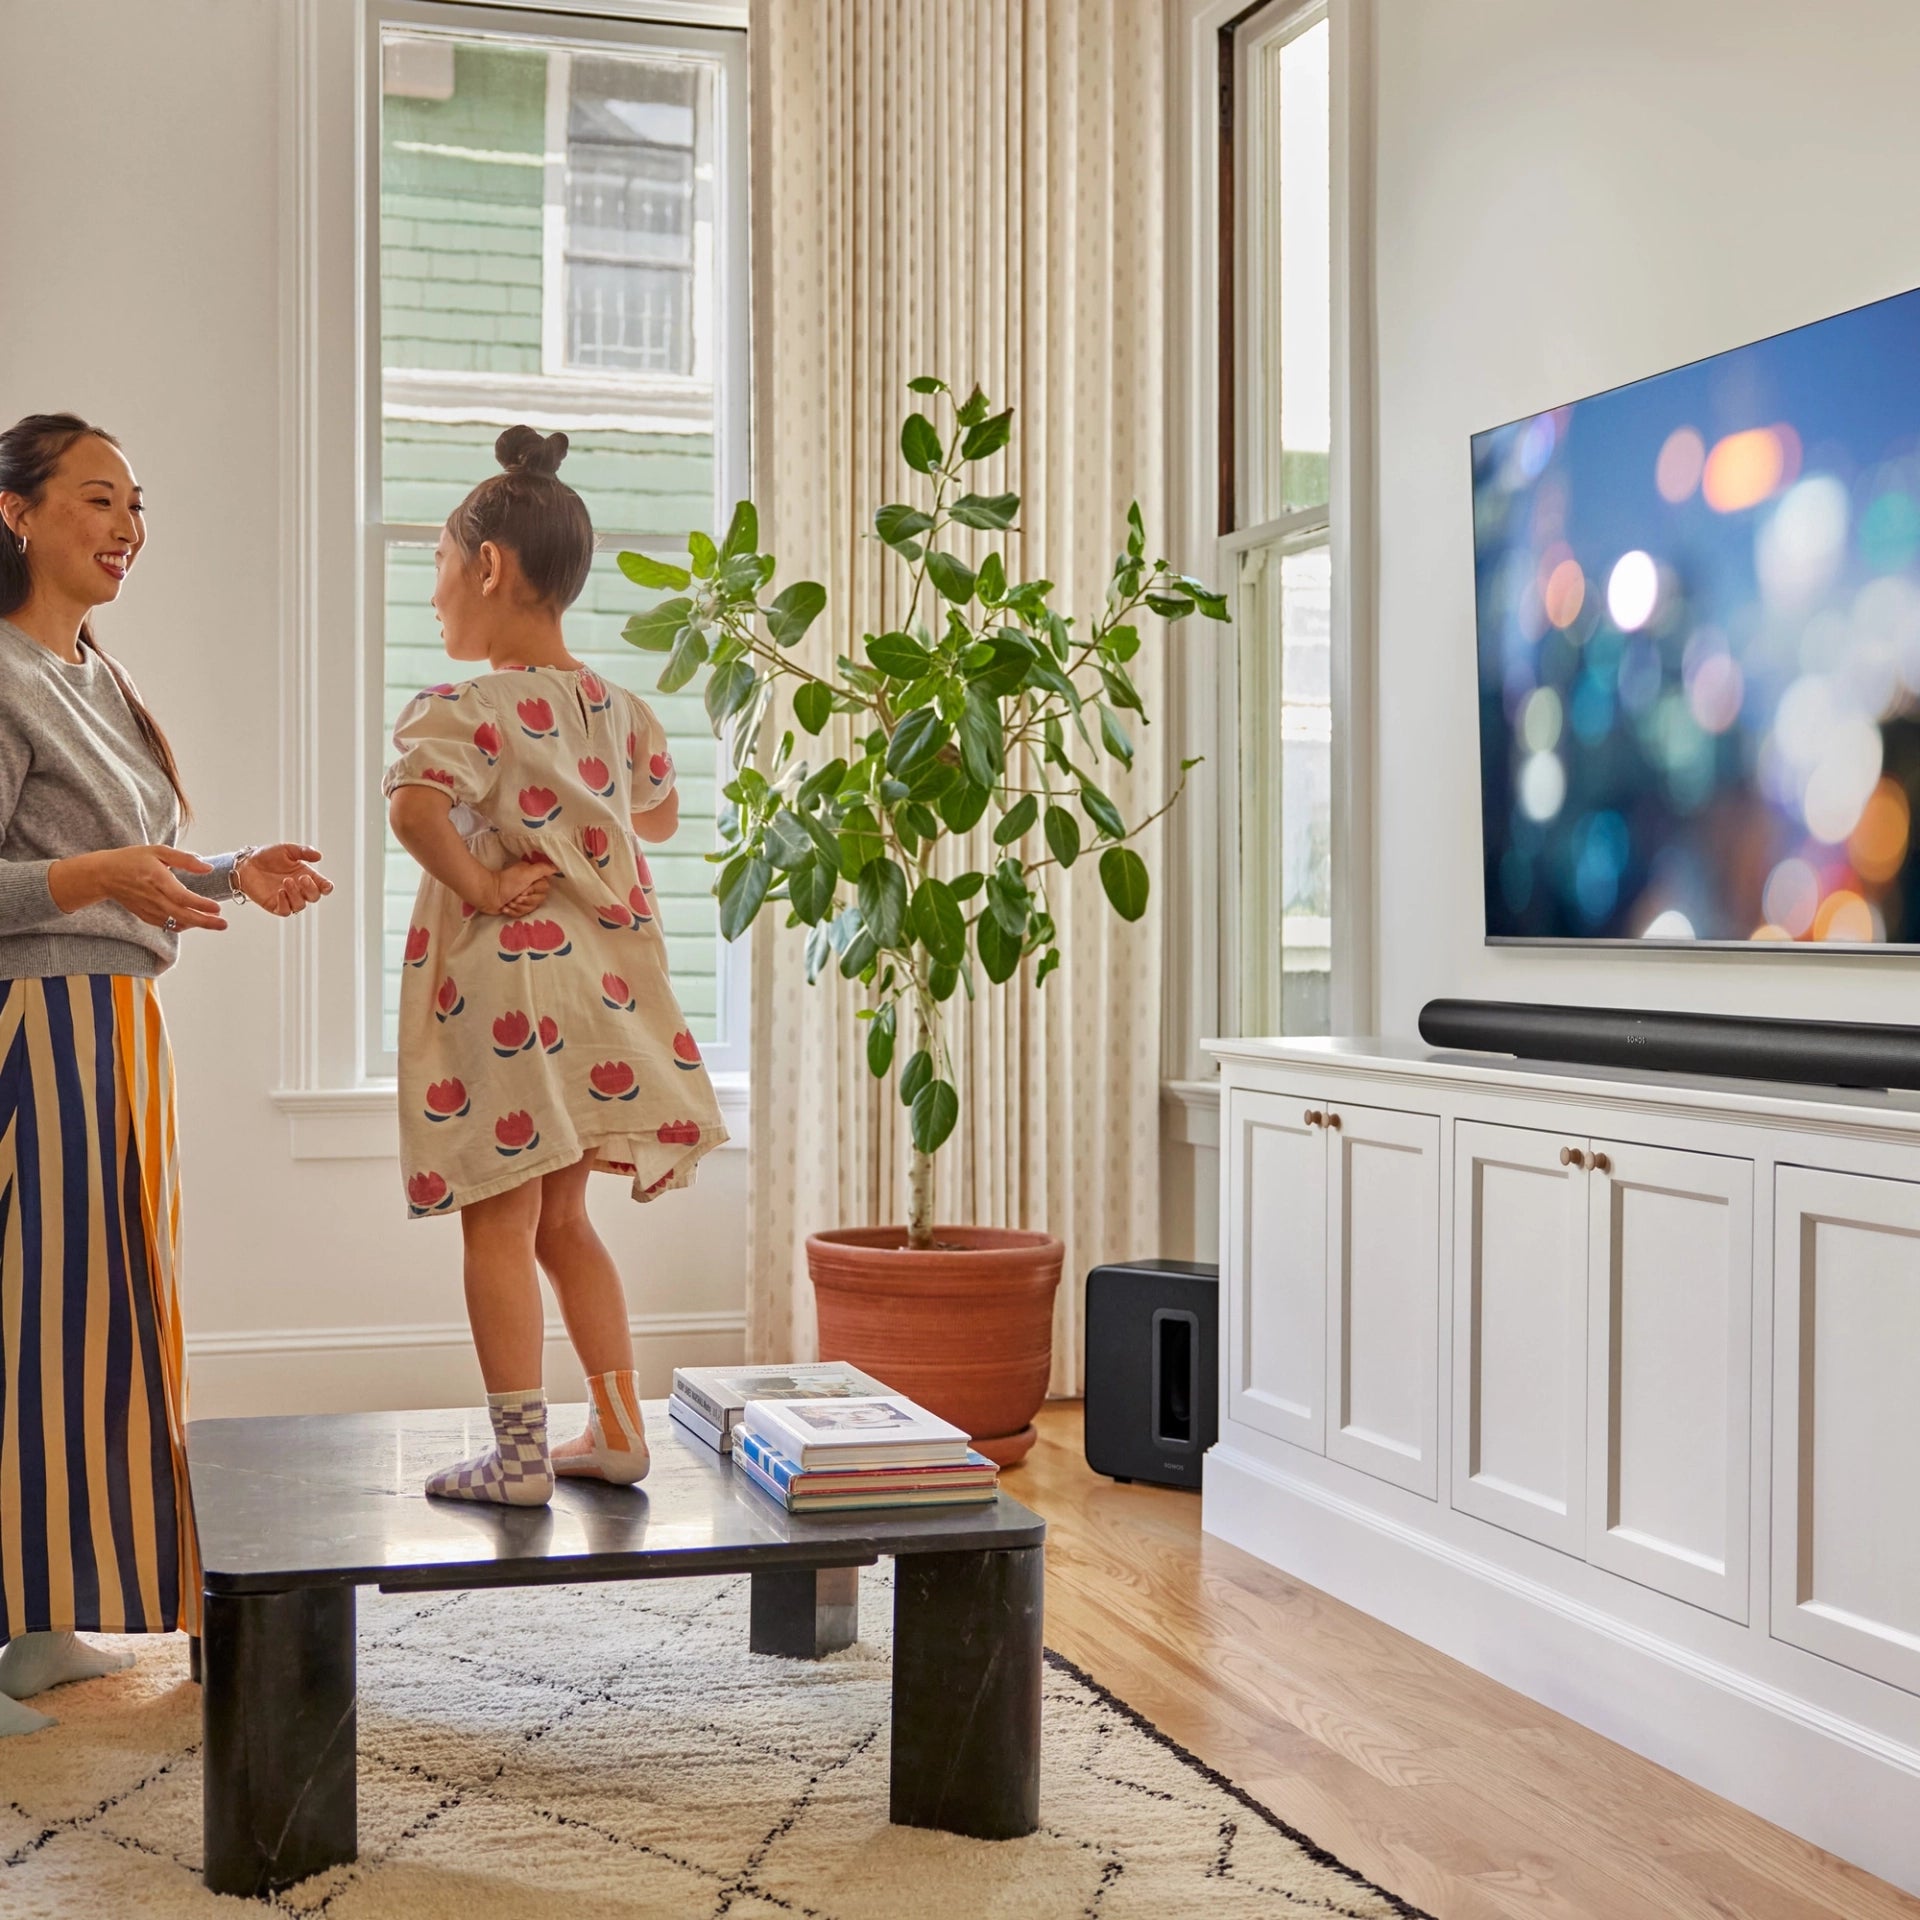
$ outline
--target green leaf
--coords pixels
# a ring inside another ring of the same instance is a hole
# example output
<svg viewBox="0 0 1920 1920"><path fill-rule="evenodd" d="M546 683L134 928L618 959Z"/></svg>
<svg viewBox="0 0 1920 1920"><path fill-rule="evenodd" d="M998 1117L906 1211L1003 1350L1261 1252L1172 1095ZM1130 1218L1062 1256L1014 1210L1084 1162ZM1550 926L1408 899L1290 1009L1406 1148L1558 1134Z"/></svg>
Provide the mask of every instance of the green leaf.
<svg viewBox="0 0 1920 1920"><path fill-rule="evenodd" d="M691 576L687 569L638 552L622 551L617 555L617 564L621 572L635 584L645 588L679 591L689 586Z"/></svg>
<svg viewBox="0 0 1920 1920"><path fill-rule="evenodd" d="M1129 504L1127 517L1128 527L1127 552L1135 560L1142 559L1144 552L1144 532L1142 516L1138 501Z"/></svg>
<svg viewBox="0 0 1920 1920"><path fill-rule="evenodd" d="M876 818L868 807L862 804L849 808L842 822L840 837L840 864L843 874L857 882L869 862L883 856L885 848Z"/></svg>
<svg viewBox="0 0 1920 1920"><path fill-rule="evenodd" d="M1102 738L1107 750L1131 770L1133 761L1133 744L1111 709L1101 702L1099 709Z"/></svg>
<svg viewBox="0 0 1920 1920"><path fill-rule="evenodd" d="M766 854L775 868L784 871L796 868L802 861L813 859L815 850L813 841L801 816L794 812L783 808L768 822L765 838Z"/></svg>
<svg viewBox="0 0 1920 1920"><path fill-rule="evenodd" d="M737 503L720 547L718 557L722 565L737 557L753 554L757 550L759 534L756 509L750 500L743 500Z"/></svg>
<svg viewBox="0 0 1920 1920"><path fill-rule="evenodd" d="M935 804L941 818L952 832L963 833L969 831L983 815L990 799L991 783L976 783L966 777L953 783Z"/></svg>
<svg viewBox="0 0 1920 1920"><path fill-rule="evenodd" d="M904 504L895 503L882 506L875 514L875 528L880 539L889 546L899 549L912 545L916 537L930 529L934 523L931 515Z"/></svg>
<svg viewBox="0 0 1920 1920"><path fill-rule="evenodd" d="M964 902L971 899L980 892L986 881L986 874L976 870L958 875L950 884L956 899Z"/></svg>
<svg viewBox="0 0 1920 1920"><path fill-rule="evenodd" d="M976 942L983 967L990 981L996 985L1006 982L1018 968L1023 950L1022 939L1008 933L992 913L982 914L976 925Z"/></svg>
<svg viewBox="0 0 1920 1920"><path fill-rule="evenodd" d="M1034 978L1036 987L1042 985L1047 977L1060 963L1060 953L1057 947L1047 950L1041 957L1036 968Z"/></svg>
<svg viewBox="0 0 1920 1920"><path fill-rule="evenodd" d="M949 510L952 519L963 526L983 530L1003 530L1011 526L1020 506L1020 495L1010 492L989 496L967 493L955 500Z"/></svg>
<svg viewBox="0 0 1920 1920"><path fill-rule="evenodd" d="M1083 779L1079 797L1082 806L1102 835L1117 839L1124 837L1126 830L1123 817L1113 803L1100 789Z"/></svg>
<svg viewBox="0 0 1920 1920"><path fill-rule="evenodd" d="M854 925L840 958L840 972L845 979L859 978L874 963L877 953L876 945L870 931L860 924L856 912Z"/></svg>
<svg viewBox="0 0 1920 1920"><path fill-rule="evenodd" d="M689 534L688 543L693 575L702 578L710 578L714 572L717 564L718 550L712 538L704 532L694 531Z"/></svg>
<svg viewBox="0 0 1920 1920"><path fill-rule="evenodd" d="M936 1002L943 1003L951 997L959 981L959 967L937 962L931 968L929 974L929 991Z"/></svg>
<svg viewBox="0 0 1920 1920"><path fill-rule="evenodd" d="M689 683L708 657L708 645L703 635L686 628L681 634L657 683L660 692L674 693Z"/></svg>
<svg viewBox="0 0 1920 1920"><path fill-rule="evenodd" d="M902 1072L899 1085L900 1096L904 1104L911 1106L918 1093L933 1079L933 1065L930 1052L922 1046L911 1055Z"/></svg>
<svg viewBox="0 0 1920 1920"><path fill-rule="evenodd" d="M867 1039L867 1062L870 1073L876 1078L884 1077L892 1063L895 1038L895 1007L890 1002L876 1013L869 1028Z"/></svg>
<svg viewBox="0 0 1920 1920"><path fill-rule="evenodd" d="M986 894L988 912L1008 935L1018 941L1024 941L1029 928L1030 912L1030 896L1016 862L1002 861L1000 869L987 879Z"/></svg>
<svg viewBox="0 0 1920 1920"><path fill-rule="evenodd" d="M806 812L799 815L802 825L813 841L816 854L824 869L830 874L840 874L840 841L834 830L815 813Z"/></svg>
<svg viewBox="0 0 1920 1920"><path fill-rule="evenodd" d="M719 891L720 923L723 936L730 942L737 939L749 926L761 907L772 879L772 868L764 854L750 854L730 866L722 878Z"/></svg>
<svg viewBox="0 0 1920 1920"><path fill-rule="evenodd" d="M900 818L920 839L930 841L939 836L940 823L931 808L920 801L915 800L909 802L901 811Z"/></svg>
<svg viewBox="0 0 1920 1920"><path fill-rule="evenodd" d="M811 773L803 783L795 796L796 803L804 809L823 797L830 797L837 792L847 772L847 762L837 757Z"/></svg>
<svg viewBox="0 0 1920 1920"><path fill-rule="evenodd" d="M1109 630L1106 637L1106 648L1114 659L1123 664L1133 658L1138 653L1141 643L1137 629L1130 625L1118 625Z"/></svg>
<svg viewBox="0 0 1920 1920"><path fill-rule="evenodd" d="M811 853L809 857L792 868L788 878L789 898L795 912L803 923L813 926L818 924L832 909L838 875L832 864Z"/></svg>
<svg viewBox="0 0 1920 1920"><path fill-rule="evenodd" d="M980 788L990 788L998 781L1004 762L1004 731L998 702L980 687L968 687L959 729L962 760L970 779Z"/></svg>
<svg viewBox="0 0 1920 1920"><path fill-rule="evenodd" d="M891 632L876 636L869 636L866 645L867 656L877 669L897 679L910 680L925 674L932 663L932 657L925 648L905 633Z"/></svg>
<svg viewBox="0 0 1920 1920"><path fill-rule="evenodd" d="M934 376L915 376L908 383L910 390L922 394L930 394L946 390L946 383Z"/></svg>
<svg viewBox="0 0 1920 1920"><path fill-rule="evenodd" d="M1035 795L1027 794L1005 813L993 830L993 840L1001 846L1008 845L1029 831L1038 817L1038 801Z"/></svg>
<svg viewBox="0 0 1920 1920"><path fill-rule="evenodd" d="M808 680L797 689L794 696L794 713L799 724L809 735L817 735L822 732L832 712L833 698L832 689L826 682Z"/></svg>
<svg viewBox="0 0 1920 1920"><path fill-rule="evenodd" d="M769 631L776 645L787 648L798 642L826 605L826 593L822 584L804 580L789 584L765 610Z"/></svg>
<svg viewBox="0 0 1920 1920"><path fill-rule="evenodd" d="M1050 803L1046 808L1045 821L1045 835L1050 849L1062 868L1071 868L1079 854L1081 839L1078 824L1071 813L1059 805Z"/></svg>
<svg viewBox="0 0 1920 1920"><path fill-rule="evenodd" d="M957 1121L959 1105L957 1091L945 1081L934 1079L922 1088L912 1103L910 1130L914 1148L929 1155L939 1149L951 1134Z"/></svg>
<svg viewBox="0 0 1920 1920"><path fill-rule="evenodd" d="M903 426L901 438L901 453L911 469L923 473L931 473L940 463L943 449L938 433L924 415L915 412L909 415Z"/></svg>
<svg viewBox="0 0 1920 1920"><path fill-rule="evenodd" d="M983 604L992 605L1000 603L1005 598L1006 584L1004 561L998 552L988 554L979 569L976 578L976 591Z"/></svg>
<svg viewBox="0 0 1920 1920"><path fill-rule="evenodd" d="M983 459L1007 445L1010 439L1013 410L1008 409L968 427L961 448L962 458L967 461Z"/></svg>
<svg viewBox="0 0 1920 1920"><path fill-rule="evenodd" d="M1140 920L1146 909L1149 891L1149 877L1144 861L1131 847L1109 847L1102 855L1099 864L1100 877L1109 901L1122 917L1131 922Z"/></svg>
<svg viewBox="0 0 1920 1920"><path fill-rule="evenodd" d="M735 659L724 665L718 666L708 680L705 695L706 710L716 734L751 698L758 679L753 668L745 659Z"/></svg>
<svg viewBox="0 0 1920 1920"><path fill-rule="evenodd" d="M869 861L861 871L857 884L858 901L864 922L878 947L891 949L900 946L908 896L905 872L890 858L883 855Z"/></svg>
<svg viewBox="0 0 1920 1920"><path fill-rule="evenodd" d="M966 923L961 904L952 887L940 879L929 877L914 892L912 903L912 928L936 964L957 965L966 951Z"/></svg>
<svg viewBox="0 0 1920 1920"><path fill-rule="evenodd" d="M668 652L672 649L691 612L692 604L689 598L679 597L666 600L628 620L623 629L623 637L633 646L646 651Z"/></svg>
<svg viewBox="0 0 1920 1920"><path fill-rule="evenodd" d="M890 773L903 777L923 762L938 754L950 738L952 732L935 707L919 707L902 717L895 729L886 752L886 765Z"/></svg>
<svg viewBox="0 0 1920 1920"><path fill-rule="evenodd" d="M831 959L833 950L828 928L820 923L812 927L805 947L805 976L808 984L812 986Z"/></svg>
<svg viewBox="0 0 1920 1920"><path fill-rule="evenodd" d="M990 406L990 401L976 382L965 402L961 403L956 410L957 423L963 427L971 427L985 418Z"/></svg>
<svg viewBox="0 0 1920 1920"><path fill-rule="evenodd" d="M1173 622L1186 617L1194 611L1194 604L1190 599L1173 597L1165 594L1150 593L1145 596L1150 610L1161 617Z"/></svg>
<svg viewBox="0 0 1920 1920"><path fill-rule="evenodd" d="M944 597L958 604L966 604L974 595L976 582L974 572L953 555L940 551L927 554L927 571L935 586Z"/></svg>
<svg viewBox="0 0 1920 1920"><path fill-rule="evenodd" d="M1134 711L1145 719L1145 708L1139 692L1123 667L1099 665L1097 670L1110 698L1116 706Z"/></svg>

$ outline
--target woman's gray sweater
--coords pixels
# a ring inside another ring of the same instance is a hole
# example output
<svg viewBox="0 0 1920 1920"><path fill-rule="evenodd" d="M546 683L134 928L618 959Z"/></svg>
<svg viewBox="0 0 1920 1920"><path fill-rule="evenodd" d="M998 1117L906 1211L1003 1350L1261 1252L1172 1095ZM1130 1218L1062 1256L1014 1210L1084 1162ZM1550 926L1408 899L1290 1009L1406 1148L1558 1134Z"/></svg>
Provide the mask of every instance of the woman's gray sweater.
<svg viewBox="0 0 1920 1920"><path fill-rule="evenodd" d="M178 802L105 662L88 650L78 664L64 661L5 620L0 620L0 979L110 974L152 977L174 964L179 936L145 923L123 906L107 900L64 914L54 903L47 876L54 861L126 845L173 844L180 823ZM235 856L212 859L213 873L178 875L188 889L207 898L226 898Z"/></svg>

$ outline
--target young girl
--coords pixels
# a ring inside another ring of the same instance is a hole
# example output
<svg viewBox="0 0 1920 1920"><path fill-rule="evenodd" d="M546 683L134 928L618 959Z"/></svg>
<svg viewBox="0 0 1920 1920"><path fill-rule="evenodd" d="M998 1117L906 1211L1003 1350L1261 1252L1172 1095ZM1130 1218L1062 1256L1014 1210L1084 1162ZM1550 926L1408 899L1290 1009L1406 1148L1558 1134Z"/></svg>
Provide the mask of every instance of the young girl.
<svg viewBox="0 0 1920 1920"><path fill-rule="evenodd" d="M596 1169L628 1176L637 1201L688 1183L698 1159L726 1138L710 1083L671 988L651 876L640 842L664 842L678 826L673 766L659 721L642 701L602 680L567 652L561 618L589 578L594 536L584 502L556 476L568 439L516 425L495 443L503 472L483 481L450 516L436 546L433 605L450 658L486 665L478 678L426 690L402 712L384 785L395 835L425 870L406 947L398 1039L403 1171L412 1218L459 1210L464 1239L466 1298L497 1445L431 1476L429 1494L518 1505L545 1504L557 1472L634 1484L648 1468L623 1282L585 1212L587 1176ZM587 1433L550 1451L542 1379L544 1319L536 1268L546 1271L590 1389Z"/></svg>

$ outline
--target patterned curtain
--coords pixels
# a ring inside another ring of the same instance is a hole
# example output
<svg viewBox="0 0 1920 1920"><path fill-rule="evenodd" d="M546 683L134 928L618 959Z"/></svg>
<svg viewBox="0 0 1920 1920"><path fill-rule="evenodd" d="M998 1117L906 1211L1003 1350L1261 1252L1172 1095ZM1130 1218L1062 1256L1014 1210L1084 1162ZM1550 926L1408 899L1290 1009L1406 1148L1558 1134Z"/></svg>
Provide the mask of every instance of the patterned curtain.
<svg viewBox="0 0 1920 1920"><path fill-rule="evenodd" d="M755 280L754 465L763 541L787 578L817 577L830 596L803 655L818 672L903 616L905 567L871 537L872 512L914 481L897 448L910 376L931 372L1016 407L1013 446L975 484L1023 496L1018 535L998 536L1011 577L1051 577L1064 612L1096 611L1130 499L1140 498L1152 540L1163 525L1163 14L1160 0L757 0L751 15ZM1156 906L1130 927L1107 908L1091 859L1050 881L1064 964L1037 990L1028 964L1006 989L989 989L956 1021L961 1124L936 1161L939 1220L1045 1229L1065 1241L1067 1262L1057 1311L1053 1392L1080 1391L1084 1276L1092 1263L1158 1252L1161 927ZM830 977L805 985L802 936L766 916L754 932L748 1354L759 1359L810 1357L817 1351L803 1243L811 1230L905 1220L907 1143L904 1108L866 1073L859 992ZM1131 820L1155 810L1170 777L1159 724L1145 731L1131 780L1109 762L1114 795ZM1164 715L1163 632L1153 629L1133 667L1151 715ZM1139 844L1158 875L1158 829Z"/></svg>

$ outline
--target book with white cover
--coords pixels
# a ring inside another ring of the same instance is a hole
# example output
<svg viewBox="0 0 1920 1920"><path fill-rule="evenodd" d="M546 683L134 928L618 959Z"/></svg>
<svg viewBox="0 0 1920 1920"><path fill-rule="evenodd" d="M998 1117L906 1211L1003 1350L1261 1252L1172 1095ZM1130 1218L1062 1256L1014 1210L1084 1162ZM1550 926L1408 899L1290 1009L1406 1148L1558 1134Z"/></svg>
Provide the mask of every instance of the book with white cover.
<svg viewBox="0 0 1920 1920"><path fill-rule="evenodd" d="M673 1394L727 1436L747 1403L755 1398L768 1400L885 1395L891 1390L886 1385L843 1361L749 1365L675 1369L673 1380Z"/></svg>
<svg viewBox="0 0 1920 1920"><path fill-rule="evenodd" d="M902 1395L884 1393L862 1397L788 1400L749 1400L740 1421L745 1429L772 1441L779 1451L804 1470L842 1466L923 1465L965 1461L970 1441L964 1430L932 1414Z"/></svg>

